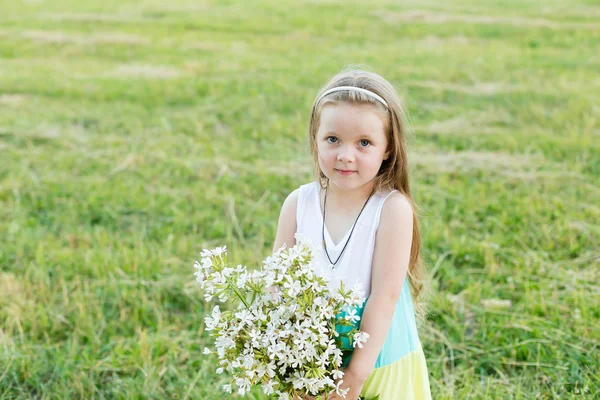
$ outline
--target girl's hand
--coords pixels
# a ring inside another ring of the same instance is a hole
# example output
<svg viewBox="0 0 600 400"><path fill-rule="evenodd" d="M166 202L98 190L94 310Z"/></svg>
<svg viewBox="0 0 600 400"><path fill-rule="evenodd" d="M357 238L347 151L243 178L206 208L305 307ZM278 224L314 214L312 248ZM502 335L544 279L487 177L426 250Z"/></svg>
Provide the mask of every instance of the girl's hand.
<svg viewBox="0 0 600 400"><path fill-rule="evenodd" d="M345 368L343 377L341 380L343 380L342 384L340 385L340 389L350 389L347 393L345 398L337 394L335 390L328 395L327 400L357 400L364 384L364 381L359 379L349 370ZM314 400L317 398L308 394L303 394L300 398L296 398L293 400ZM335 381L336 386L340 380L339 379Z"/></svg>
<svg viewBox="0 0 600 400"><path fill-rule="evenodd" d="M343 381L339 388L342 389L350 389L347 393L345 398L339 395L334 391L329 394L328 400L357 400L364 384L364 381L360 379L349 370L347 368L344 372ZM340 381L337 379L336 384Z"/></svg>

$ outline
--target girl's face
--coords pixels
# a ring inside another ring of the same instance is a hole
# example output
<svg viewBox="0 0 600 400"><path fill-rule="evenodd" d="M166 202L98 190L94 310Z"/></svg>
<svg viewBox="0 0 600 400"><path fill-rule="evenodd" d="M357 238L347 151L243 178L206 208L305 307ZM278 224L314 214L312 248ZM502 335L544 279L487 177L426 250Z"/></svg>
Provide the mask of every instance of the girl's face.
<svg viewBox="0 0 600 400"><path fill-rule="evenodd" d="M326 105L322 110L319 129L316 136L319 164L322 171L331 183L343 190L351 190L359 188L370 182L375 178L384 159L390 156L387 150L388 142L384 129L384 122L380 112L376 111L375 107L368 104L354 105L346 103L336 103L338 104Z"/></svg>

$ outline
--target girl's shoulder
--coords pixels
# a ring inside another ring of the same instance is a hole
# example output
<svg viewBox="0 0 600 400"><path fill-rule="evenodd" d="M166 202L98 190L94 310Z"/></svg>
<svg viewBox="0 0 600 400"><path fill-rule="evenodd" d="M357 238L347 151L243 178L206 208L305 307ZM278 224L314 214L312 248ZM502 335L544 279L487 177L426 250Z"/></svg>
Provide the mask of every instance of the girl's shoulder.
<svg viewBox="0 0 600 400"><path fill-rule="evenodd" d="M305 183L299 186L294 190L298 195L302 194L303 198L307 193L311 193L315 191L319 192L320 186L319 182L315 181L310 181L312 182Z"/></svg>
<svg viewBox="0 0 600 400"><path fill-rule="evenodd" d="M308 182L299 186L298 189L303 188L308 188L317 187L319 186L319 182L315 181L312 181Z"/></svg>
<svg viewBox="0 0 600 400"><path fill-rule="evenodd" d="M284 205L288 204L287 205L290 210L293 208L295 209L298 201L301 196L305 195L306 192L310 190L314 190L318 187L319 183L314 181L312 182L306 183L299 186L290 193L288 195L285 201L284 200Z"/></svg>
<svg viewBox="0 0 600 400"><path fill-rule="evenodd" d="M403 197L401 193L396 189L392 187L384 187L379 190L374 194L379 197L386 198L393 196L398 196L399 194L402 198Z"/></svg>
<svg viewBox="0 0 600 400"><path fill-rule="evenodd" d="M396 190L391 192L385 197L381 206L380 219L380 227L382 231L398 232L404 230L412 232L413 216L414 211L410 202L405 195Z"/></svg>

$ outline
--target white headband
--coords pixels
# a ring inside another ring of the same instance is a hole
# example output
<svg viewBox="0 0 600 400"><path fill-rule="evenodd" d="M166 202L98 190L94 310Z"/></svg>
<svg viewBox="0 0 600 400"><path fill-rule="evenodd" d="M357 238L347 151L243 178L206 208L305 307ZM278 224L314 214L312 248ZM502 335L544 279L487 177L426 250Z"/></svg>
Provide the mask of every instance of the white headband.
<svg viewBox="0 0 600 400"><path fill-rule="evenodd" d="M389 109L387 102L383 98L376 94L368 90L362 88L351 86L341 86L335 87L330 89L326 91L318 98L317 103L320 102L323 97L331 93L339 91L348 90L353 90L367 95L374 98L383 104L387 108Z"/></svg>

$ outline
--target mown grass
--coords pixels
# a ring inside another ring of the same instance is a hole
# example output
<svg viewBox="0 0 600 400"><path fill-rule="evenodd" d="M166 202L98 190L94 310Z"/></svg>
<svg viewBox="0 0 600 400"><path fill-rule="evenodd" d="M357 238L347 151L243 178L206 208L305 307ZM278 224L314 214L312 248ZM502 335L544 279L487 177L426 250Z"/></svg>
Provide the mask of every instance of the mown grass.
<svg viewBox="0 0 600 400"><path fill-rule="evenodd" d="M348 64L365 64L395 83L405 97L412 122L410 158L414 196L420 206L424 256L433 279L428 316L419 328L429 367L434 399L597 398L600 394L600 278L600 130L599 125L600 9L595 1L563 2L369 2L359 5L333 1L276 2L118 1L60 1L46 2L4 1L0 7L0 254L0 399L57 398L227 398L219 389L225 378L214 373L215 360L200 353L210 341L201 320L207 307L194 281L192 264L202 248L227 244L232 261L255 266L270 253L281 203L288 193L311 178L306 135L309 108L319 87ZM266 398L256 389L253 399Z"/></svg>

